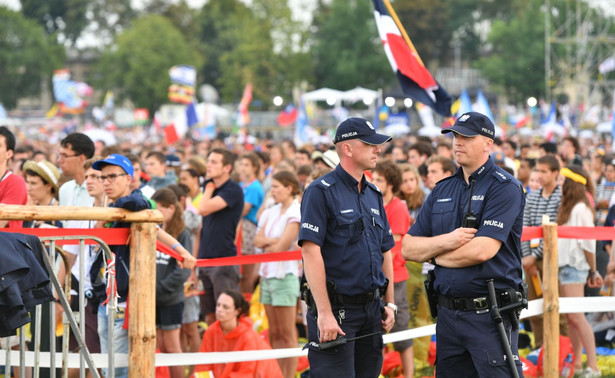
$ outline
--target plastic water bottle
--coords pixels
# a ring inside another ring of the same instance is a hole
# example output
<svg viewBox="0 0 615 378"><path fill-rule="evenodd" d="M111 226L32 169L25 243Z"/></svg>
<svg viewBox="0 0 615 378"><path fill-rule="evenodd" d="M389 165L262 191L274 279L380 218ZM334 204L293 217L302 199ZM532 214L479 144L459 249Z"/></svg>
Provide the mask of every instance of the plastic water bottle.
<svg viewBox="0 0 615 378"><path fill-rule="evenodd" d="M561 372L561 376L566 377L572 377L574 373L574 361L572 353L569 353L566 357L563 364Z"/></svg>

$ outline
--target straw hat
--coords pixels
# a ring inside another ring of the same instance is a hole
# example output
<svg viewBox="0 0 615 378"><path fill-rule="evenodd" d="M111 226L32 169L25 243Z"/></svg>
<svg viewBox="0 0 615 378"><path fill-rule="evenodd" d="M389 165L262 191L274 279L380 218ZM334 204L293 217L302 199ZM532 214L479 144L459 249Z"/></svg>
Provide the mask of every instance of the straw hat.
<svg viewBox="0 0 615 378"><path fill-rule="evenodd" d="M60 176L58 168L50 162L46 160L39 161L38 163L32 160L29 160L24 163L22 170L25 171L30 170L34 172L39 176L46 182L51 184L54 189L54 193L58 193L58 183Z"/></svg>

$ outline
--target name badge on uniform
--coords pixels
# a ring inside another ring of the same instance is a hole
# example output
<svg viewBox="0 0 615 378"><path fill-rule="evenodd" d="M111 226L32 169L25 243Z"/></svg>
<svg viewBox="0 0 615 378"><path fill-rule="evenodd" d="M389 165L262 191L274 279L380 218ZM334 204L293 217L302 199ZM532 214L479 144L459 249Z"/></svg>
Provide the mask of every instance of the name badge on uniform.
<svg viewBox="0 0 615 378"><path fill-rule="evenodd" d="M340 213L343 214L351 213L355 210L351 209L343 209L345 210L340 210Z"/></svg>
<svg viewBox="0 0 615 378"><path fill-rule="evenodd" d="M441 199L437 199L436 203L437 202L439 203L446 202L451 202L452 200L452 198L443 198Z"/></svg>

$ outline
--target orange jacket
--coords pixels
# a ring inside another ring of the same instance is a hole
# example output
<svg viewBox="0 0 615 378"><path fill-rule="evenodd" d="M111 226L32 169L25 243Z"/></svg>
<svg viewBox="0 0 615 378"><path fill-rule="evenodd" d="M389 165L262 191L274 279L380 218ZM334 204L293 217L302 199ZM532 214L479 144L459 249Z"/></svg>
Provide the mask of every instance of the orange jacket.
<svg viewBox="0 0 615 378"><path fill-rule="evenodd" d="M210 325L204 335L201 347L199 352L219 352L272 349L269 345L252 327L252 321L246 317L241 317L236 328L227 334L223 334L219 320ZM276 359L270 359L268 360L237 362L222 364L215 364L197 365L195 370L198 372L211 370L216 378L235 378L244 377L248 378L257 377L255 378L283 377Z"/></svg>

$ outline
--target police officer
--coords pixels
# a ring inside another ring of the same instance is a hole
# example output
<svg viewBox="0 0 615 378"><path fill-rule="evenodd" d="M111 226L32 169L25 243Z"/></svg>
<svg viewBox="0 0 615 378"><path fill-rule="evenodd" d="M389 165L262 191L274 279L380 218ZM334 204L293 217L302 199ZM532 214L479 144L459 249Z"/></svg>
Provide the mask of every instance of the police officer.
<svg viewBox="0 0 615 378"><path fill-rule="evenodd" d="M438 377L511 376L505 357L505 348L489 312L487 280L494 279L499 307L522 301L517 291L522 281L522 270L520 240L525 199L521 185L516 179L497 166L489 155L494 139L494 125L488 117L476 112L468 112L459 117L453 126L441 132L454 132L453 156L460 167L455 174L437 183L403 242L402 254L406 259L419 262L431 261L435 265L433 286L438 310L436 331L438 346L436 373ZM511 317L505 316L503 322L519 375L523 376L517 348L518 332Z"/></svg>
<svg viewBox="0 0 615 378"><path fill-rule="evenodd" d="M301 206L301 223L298 240L302 250L305 275L311 296L307 300L310 311L307 316L309 342L307 346L311 377L377 377L380 373L382 362L382 331L387 332L392 328L396 309L393 297L393 270L391 249L395 243L386 217L381 194L377 187L366 181L363 170L375 168L383 144L392 138L377 133L369 121L359 118L349 118L339 124L334 141L340 163L334 170L310 184L304 194ZM339 336L346 337L347 343L331 349L320 350L319 343L335 340Z"/></svg>

